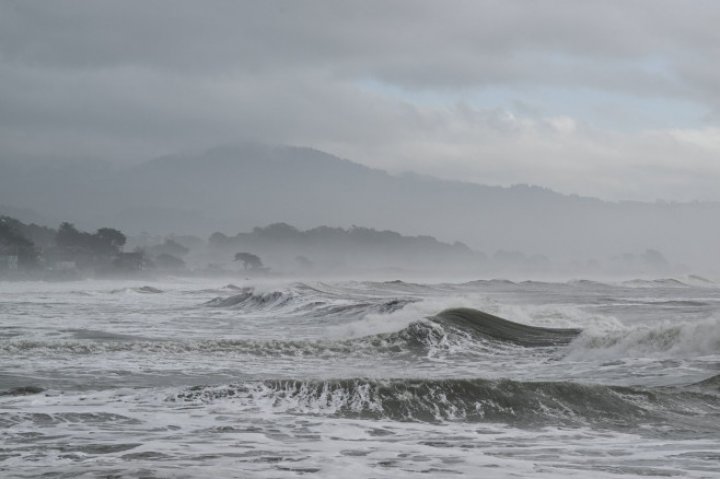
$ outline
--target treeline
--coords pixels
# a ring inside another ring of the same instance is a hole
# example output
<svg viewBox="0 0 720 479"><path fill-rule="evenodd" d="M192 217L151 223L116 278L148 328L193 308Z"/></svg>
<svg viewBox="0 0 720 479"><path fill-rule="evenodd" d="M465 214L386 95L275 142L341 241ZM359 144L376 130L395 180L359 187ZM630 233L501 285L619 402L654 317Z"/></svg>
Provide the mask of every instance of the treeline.
<svg viewBox="0 0 720 479"><path fill-rule="evenodd" d="M92 232L81 231L72 224L67 222L62 223L57 229L33 224L26 224L12 217L0 216L0 271L16 271L22 273L36 273L41 272L69 276L90 273L101 274L124 273L133 273L156 266L153 260L144 250L138 249L128 252L122 250L128 241L126 235L116 228L104 227ZM162 267L173 267L184 266L182 260L171 255L159 252L154 260ZM158 246L161 250L163 246L177 253L183 246L170 244Z"/></svg>
<svg viewBox="0 0 720 479"><path fill-rule="evenodd" d="M42 249L53 242L56 232L49 228L33 224L27 225L14 218L7 216L0 216L0 256L4 261L0 263L0 267L4 266L8 268L14 265L20 268L32 268L37 267Z"/></svg>
<svg viewBox="0 0 720 479"><path fill-rule="evenodd" d="M330 274L379 271L418 272L426 273L459 272L477 275L532 274L656 274L669 272L674 269L660 252L651 249L639 254L625 254L601 260L590 259L570 262L565 264L555 262L543 255L501 250L487 256L459 242L447 243L430 236L408 236L392 231L354 226L346 229L324 226L303 230L285 223L277 223L230 236L216 231L206 240L192 236L177 236L153 237L145 233L130 239L120 230L109 227L100 228L93 232L83 231L66 221L57 228L24 223L12 217L0 216L0 275L4 277L67 278L153 272L210 276L244 273L253 276L272 274Z"/></svg>
<svg viewBox="0 0 720 479"><path fill-rule="evenodd" d="M7 270L18 270L29 271L60 267L68 267L71 263L73 268L82 269L110 267L118 261L127 238L121 231L111 228L101 228L93 233L80 231L72 223L62 223L57 230L44 226L33 224L26 224L12 217L0 216L0 256L3 260L0 266Z"/></svg>
<svg viewBox="0 0 720 479"><path fill-rule="evenodd" d="M279 243L291 243L297 246L304 246L318 244L326 245L334 243L348 247L367 246L378 247L390 249L403 248L406 252L408 248L427 251L428 249L446 252L471 253L471 249L460 241L452 244L444 243L431 236L406 236L391 230L378 230L365 227L353 226L348 229L321 226L303 231L291 225L284 223L276 223L263 227L255 227L251 233L239 233L234 236L227 236L219 231L210 236L209 240L211 247L222 247L229 245L256 243L266 244L270 242Z"/></svg>
<svg viewBox="0 0 720 479"><path fill-rule="evenodd" d="M269 259L273 266L288 270L363 268L388 268L395 267L412 268L436 266L451 267L480 261L485 257L459 242L446 243L429 236L408 236L392 231L353 226L347 229L322 226L303 231L287 223L277 223L264 227L256 227L250 232L231 236L218 232L209 237L209 248L219 259L239 251L248 251Z"/></svg>
<svg viewBox="0 0 720 479"><path fill-rule="evenodd" d="M669 262L658 250L648 249L641 253L628 253L618 256L601 259L572 260L561 262L554 261L542 254L528 254L520 251L499 250L489 255L473 250L461 242L447 243L430 236L408 236L392 231L353 226L347 229L324 226L303 230L285 223L277 223L264 227L256 227L250 232L242 232L231 236L218 232L211 235L208 242L210 256L220 263L229 261L234 255L250 270L259 269L260 265L242 261L248 252L261 257L263 266L290 272L394 269L429 272L458 271L492 275L515 274L590 274L607 275L666 274L673 270Z"/></svg>

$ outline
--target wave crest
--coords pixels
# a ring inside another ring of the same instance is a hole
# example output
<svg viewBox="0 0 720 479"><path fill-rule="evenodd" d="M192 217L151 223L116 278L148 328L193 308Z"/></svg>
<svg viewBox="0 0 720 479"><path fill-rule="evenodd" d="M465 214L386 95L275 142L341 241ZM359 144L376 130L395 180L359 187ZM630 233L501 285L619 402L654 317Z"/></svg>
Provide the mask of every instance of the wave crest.
<svg viewBox="0 0 720 479"><path fill-rule="evenodd" d="M586 331L570 344L570 348L566 357L570 359L596 359L639 356L701 356L720 352L720 318L711 318L703 321L689 323L674 323L667 322L654 326L643 326L631 328L622 328L611 331Z"/></svg>
<svg viewBox="0 0 720 479"><path fill-rule="evenodd" d="M311 354L414 354L431 356L440 351L466 354L498 352L518 347L553 347L566 344L578 335L581 330L544 328L517 323L470 308L447 309L434 316L410 321L394 331L372 333L350 338L294 340L209 339L205 340L158 340L98 332L86 332L76 333L76 338L71 340L7 341L0 345L0 350L16 354L30 351L51 353L60 351L77 354L121 353L126 352L179 354L191 352L247 354L262 356L301 356ZM315 309L315 314L355 314L362 318L368 315L388 321L388 313L399 310L407 303L395 300L382 303L368 303L345 305L335 305L330 309L320 307Z"/></svg>
<svg viewBox="0 0 720 479"><path fill-rule="evenodd" d="M226 297L217 297L205 303L208 307L229 308L248 313L272 312L293 315L299 314L317 316L341 315L351 317L359 317L373 313L390 313L400 309L408 304L418 301L413 298L363 298L355 301L351 300L338 301L334 299L329 299L327 294L318 294L323 292L304 284L300 284L285 290L267 291L261 291L252 287L242 288L239 293Z"/></svg>
<svg viewBox="0 0 720 479"><path fill-rule="evenodd" d="M439 380L417 379L375 380L369 379L312 380L274 380L223 386L195 386L168 398L173 401L208 403L228 400L243 407L300 414L317 414L360 419L432 422L447 421L500 422L526 426L591 424L617 428L633 427L637 424L655 420L660 421L668 414L682 414L690 403L699 410L717 408L720 398L680 391L658 391L621 387L582 384L566 382L523 382L507 380L494 381L482 379L453 379Z"/></svg>
<svg viewBox="0 0 720 479"><path fill-rule="evenodd" d="M581 333L581 329L565 328L551 328L532 326L518 323L471 308L456 308L443 311L431 319L460 329L473 335L524 346L554 346L567 344Z"/></svg>

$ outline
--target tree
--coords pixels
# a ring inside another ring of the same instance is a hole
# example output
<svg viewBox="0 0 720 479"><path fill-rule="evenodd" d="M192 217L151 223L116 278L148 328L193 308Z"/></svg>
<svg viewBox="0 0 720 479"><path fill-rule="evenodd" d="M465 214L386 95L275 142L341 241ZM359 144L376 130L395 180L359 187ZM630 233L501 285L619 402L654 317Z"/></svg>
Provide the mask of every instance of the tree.
<svg viewBox="0 0 720 479"><path fill-rule="evenodd" d="M137 249L132 252L124 252L118 253L112 263L113 267L118 271L127 272L137 272L153 266L152 262L147 258L143 250Z"/></svg>
<svg viewBox="0 0 720 479"><path fill-rule="evenodd" d="M67 222L63 222L58 229L55 239L57 246L64 249L73 249L86 246L87 242L86 238L87 234L79 232L72 223Z"/></svg>
<svg viewBox="0 0 720 479"><path fill-rule="evenodd" d="M155 255L169 255L177 257L181 257L187 255L190 250L186 247L170 238L167 238L162 244L154 246L150 249L150 252Z"/></svg>
<svg viewBox="0 0 720 479"><path fill-rule="evenodd" d="M30 266L35 265L39 254L37 249L32 241L23 236L19 231L22 223L10 217L0 216L0 255L7 255L16 256L20 265L25 266Z"/></svg>
<svg viewBox="0 0 720 479"><path fill-rule="evenodd" d="M110 256L119 253L126 242L126 237L123 233L116 229L106 227L98 229L95 234L79 231L72 223L64 222L60 226L55 237L55 242L58 247L67 251L81 252L87 254L105 256Z"/></svg>
<svg viewBox="0 0 720 479"><path fill-rule="evenodd" d="M261 259L256 255L250 253L244 252L239 252L235 254L235 261L242 261L245 270L256 270L262 268L263 265Z"/></svg>
<svg viewBox="0 0 720 479"><path fill-rule="evenodd" d="M260 236L277 239L288 239L297 237L303 234L295 227L286 223L275 223L264 227L256 227L253 229L253 233Z"/></svg>
<svg viewBox="0 0 720 479"><path fill-rule="evenodd" d="M230 240L228 236L220 232L214 232L209 238L209 245L214 248L219 248L224 246L228 244Z"/></svg>
<svg viewBox="0 0 720 479"><path fill-rule="evenodd" d="M96 249L104 253L108 253L117 254L125 244L127 240L126 236L123 233L116 229L105 227L97 230L93 237Z"/></svg>
<svg viewBox="0 0 720 479"><path fill-rule="evenodd" d="M185 262L181 259L166 253L164 253L154 258L154 263L158 269L167 270L180 270L185 268Z"/></svg>

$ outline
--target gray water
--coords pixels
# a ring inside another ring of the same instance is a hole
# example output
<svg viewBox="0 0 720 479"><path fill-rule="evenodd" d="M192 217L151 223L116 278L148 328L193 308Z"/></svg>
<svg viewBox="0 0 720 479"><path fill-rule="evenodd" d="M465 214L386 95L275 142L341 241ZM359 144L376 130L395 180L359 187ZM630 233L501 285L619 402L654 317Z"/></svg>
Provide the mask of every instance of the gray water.
<svg viewBox="0 0 720 479"><path fill-rule="evenodd" d="M673 280L608 283L577 281L562 283L479 281L466 283L420 284L400 282L240 282L233 286L207 280L176 280L150 284L126 282L0 283L0 476L5 477L348 477L567 477L720 477L720 286L700 281Z"/></svg>

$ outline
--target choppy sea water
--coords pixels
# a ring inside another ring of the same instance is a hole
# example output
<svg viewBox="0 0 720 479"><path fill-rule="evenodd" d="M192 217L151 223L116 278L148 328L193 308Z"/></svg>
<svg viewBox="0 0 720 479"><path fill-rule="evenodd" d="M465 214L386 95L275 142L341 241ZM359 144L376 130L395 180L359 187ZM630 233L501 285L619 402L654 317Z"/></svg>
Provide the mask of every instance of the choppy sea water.
<svg viewBox="0 0 720 479"><path fill-rule="evenodd" d="M401 282L245 282L225 286L216 281L180 280L149 284L125 282L0 283L0 477L238 477L530 477L720 477L720 285L671 280L612 283L577 281L562 283L479 281L457 284L421 284Z"/></svg>

